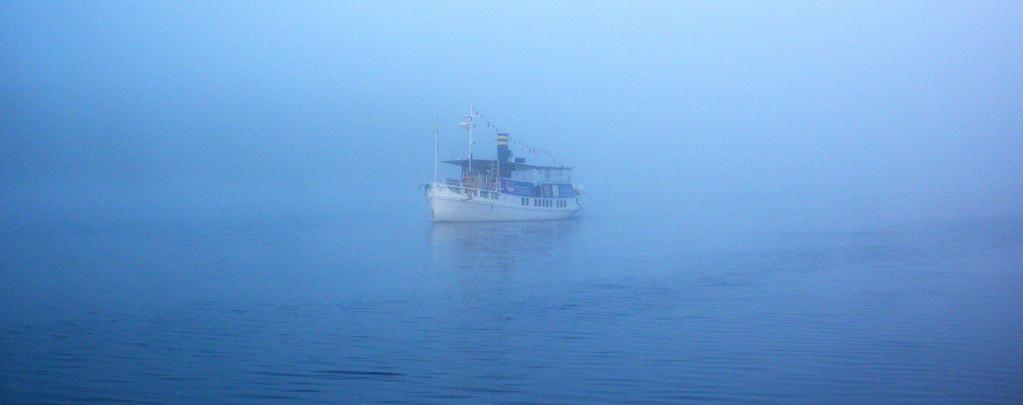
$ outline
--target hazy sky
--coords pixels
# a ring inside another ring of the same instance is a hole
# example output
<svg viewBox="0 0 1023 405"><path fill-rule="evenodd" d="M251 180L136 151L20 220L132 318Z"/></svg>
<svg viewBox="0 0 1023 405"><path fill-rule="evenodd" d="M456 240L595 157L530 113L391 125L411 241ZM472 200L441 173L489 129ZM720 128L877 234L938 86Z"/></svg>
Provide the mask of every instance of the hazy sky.
<svg viewBox="0 0 1023 405"><path fill-rule="evenodd" d="M1023 3L1019 2L684 2L449 2L22 2L0 1L0 185L6 218L73 215L85 212L180 215L191 211L416 209L427 213L420 186L432 177L433 119L441 118L444 158L459 158L464 152L464 134L454 125L472 104L518 140L555 151L560 162L578 167L589 216L652 212L679 220L715 218L740 222L873 221L935 217L1023 214ZM480 157L493 155L493 134L481 130Z"/></svg>

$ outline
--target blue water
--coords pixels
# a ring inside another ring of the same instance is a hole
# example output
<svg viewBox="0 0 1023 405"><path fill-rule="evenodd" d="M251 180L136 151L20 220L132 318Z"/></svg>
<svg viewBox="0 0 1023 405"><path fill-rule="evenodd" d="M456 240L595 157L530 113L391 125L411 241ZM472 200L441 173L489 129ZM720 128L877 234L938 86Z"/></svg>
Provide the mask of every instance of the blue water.
<svg viewBox="0 0 1023 405"><path fill-rule="evenodd" d="M264 400L443 402L474 400L489 402L714 401L902 402L906 401L1023 402L1023 220L1012 219L930 222L819 231L714 230L653 218L591 216L563 222L496 224L429 224L421 214L374 214L351 218L338 215L157 221L105 220L9 224L0 234L0 402L242 402Z"/></svg>

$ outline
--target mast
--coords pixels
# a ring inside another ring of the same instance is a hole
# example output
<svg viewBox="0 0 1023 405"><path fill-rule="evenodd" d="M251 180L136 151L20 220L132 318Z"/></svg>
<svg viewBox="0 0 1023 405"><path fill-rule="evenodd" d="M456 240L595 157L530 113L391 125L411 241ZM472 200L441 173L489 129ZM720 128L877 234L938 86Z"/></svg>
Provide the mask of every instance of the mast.
<svg viewBox="0 0 1023 405"><path fill-rule="evenodd" d="M439 118L435 118L435 152L434 169L434 173L433 182L435 183L437 182L438 172L439 150Z"/></svg>
<svg viewBox="0 0 1023 405"><path fill-rule="evenodd" d="M473 139L472 130L474 126L473 117L474 113L474 109L471 105L470 110L470 114L465 117L463 121L458 124L462 127L467 130L468 134L468 163L466 175L471 175L472 171Z"/></svg>
<svg viewBox="0 0 1023 405"><path fill-rule="evenodd" d="M474 107L470 105L470 113L467 117L468 127L467 125L468 137L468 171L471 176L472 173L471 168L472 170L473 147L473 135L472 133L474 124L473 122L474 116L473 118Z"/></svg>

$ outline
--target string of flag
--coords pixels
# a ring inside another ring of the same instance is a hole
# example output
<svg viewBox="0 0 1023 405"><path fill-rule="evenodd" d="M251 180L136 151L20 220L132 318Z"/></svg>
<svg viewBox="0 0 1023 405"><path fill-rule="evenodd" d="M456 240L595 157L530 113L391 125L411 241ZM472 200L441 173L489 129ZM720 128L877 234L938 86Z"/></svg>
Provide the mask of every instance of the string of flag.
<svg viewBox="0 0 1023 405"><path fill-rule="evenodd" d="M543 155L550 157L554 162L554 154L548 150L541 148L532 146L519 141L514 136L509 136L509 141L518 146L531 153ZM480 118L487 128L493 128L495 135L501 133L497 126L487 119L485 115L473 108L472 113Z"/></svg>

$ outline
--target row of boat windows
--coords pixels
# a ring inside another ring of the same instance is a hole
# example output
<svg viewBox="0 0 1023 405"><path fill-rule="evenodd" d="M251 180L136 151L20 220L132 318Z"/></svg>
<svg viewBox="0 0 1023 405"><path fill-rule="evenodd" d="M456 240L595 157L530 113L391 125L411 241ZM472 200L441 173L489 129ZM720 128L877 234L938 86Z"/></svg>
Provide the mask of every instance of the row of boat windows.
<svg viewBox="0 0 1023 405"><path fill-rule="evenodd" d="M567 208L567 200L556 200L521 197L521 206L529 206L531 202L533 207L543 207L552 208L550 207ZM478 196L482 198L493 199L495 200L500 199L500 192L479 190L464 189L466 193L471 196Z"/></svg>
<svg viewBox="0 0 1023 405"><path fill-rule="evenodd" d="M497 192L492 192L481 190L479 192L479 196L483 198L495 199L499 199L500 194Z"/></svg>
<svg viewBox="0 0 1023 405"><path fill-rule="evenodd" d="M529 206L531 202L533 207L543 207L550 208L552 207L563 208L567 207L567 200L559 200L541 199L533 198L533 199L522 197L520 203L524 206Z"/></svg>

